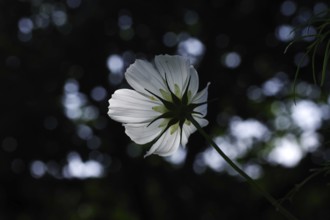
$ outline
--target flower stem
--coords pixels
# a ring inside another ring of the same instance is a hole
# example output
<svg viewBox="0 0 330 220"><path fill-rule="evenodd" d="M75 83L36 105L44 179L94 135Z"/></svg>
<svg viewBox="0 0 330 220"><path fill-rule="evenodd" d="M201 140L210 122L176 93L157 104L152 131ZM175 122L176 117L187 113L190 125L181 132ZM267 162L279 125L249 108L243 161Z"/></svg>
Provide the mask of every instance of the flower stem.
<svg viewBox="0 0 330 220"><path fill-rule="evenodd" d="M232 161L217 145L206 133L198 123L193 117L189 118L189 119L197 129L212 146L223 158L231 167L243 177L245 178L247 182L262 194L276 209L278 211L286 217L287 219L292 220L297 220L297 218L295 217L275 200L273 196L272 196L266 191L257 184L255 180L254 180L249 176Z"/></svg>

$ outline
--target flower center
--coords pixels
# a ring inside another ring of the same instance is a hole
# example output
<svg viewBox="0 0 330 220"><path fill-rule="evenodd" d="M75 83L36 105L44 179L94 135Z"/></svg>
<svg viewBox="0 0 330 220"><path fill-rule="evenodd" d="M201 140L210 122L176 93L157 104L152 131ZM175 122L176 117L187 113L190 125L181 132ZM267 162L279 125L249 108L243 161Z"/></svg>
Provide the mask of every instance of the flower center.
<svg viewBox="0 0 330 220"><path fill-rule="evenodd" d="M189 78L188 84L181 98L178 97L180 88L175 84L176 91L172 92L169 85L168 85L166 79L165 81L169 92L165 92L164 90L160 89L161 95L162 93L163 98L155 94L148 90L147 91L151 94L156 97L161 101L163 105L153 107L153 110L162 113L162 114L152 120L149 125L157 120L162 118L164 119L168 119L168 123L164 131L173 125L178 124L181 128L187 119L189 121L193 113L198 114L202 113L194 111L195 108L206 103L189 103L191 98L191 91L188 90L190 82Z"/></svg>
<svg viewBox="0 0 330 220"><path fill-rule="evenodd" d="M188 117L188 116L192 114L193 110L190 105L186 104L188 103L183 103L181 99L180 101L179 99L165 106L165 107L167 110L168 116L167 114L165 118L173 119L174 121L174 123L181 122L181 123L185 121Z"/></svg>

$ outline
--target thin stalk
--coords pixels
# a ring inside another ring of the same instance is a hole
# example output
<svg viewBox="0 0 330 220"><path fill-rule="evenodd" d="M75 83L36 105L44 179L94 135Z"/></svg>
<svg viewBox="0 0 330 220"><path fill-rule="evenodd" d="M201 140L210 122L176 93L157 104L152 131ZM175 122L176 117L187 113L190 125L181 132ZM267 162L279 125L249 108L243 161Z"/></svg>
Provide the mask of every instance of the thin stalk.
<svg viewBox="0 0 330 220"><path fill-rule="evenodd" d="M288 219L291 220L297 220L297 218L295 217L280 204L266 191L262 188L249 176L232 161L217 145L206 133L198 123L193 117L188 118L202 135L222 157L233 169L243 177L245 178L247 182L263 195L276 209Z"/></svg>
<svg viewBox="0 0 330 220"><path fill-rule="evenodd" d="M313 173L301 182L294 187L291 191L280 200L280 204L281 203L288 199L292 199L295 194L296 193L309 181L313 178L322 173L326 171L327 171L327 167L319 169Z"/></svg>
<svg viewBox="0 0 330 220"><path fill-rule="evenodd" d="M330 48L330 39L327 44L326 49L324 56L323 64L322 69L321 84L321 86L323 86L325 79L326 69L328 62L329 55L330 51L329 52Z"/></svg>
<svg viewBox="0 0 330 220"><path fill-rule="evenodd" d="M319 43L317 40L318 43L315 45L314 51L313 49L312 60L312 70L314 83L317 84L316 72L315 65L315 59L316 53Z"/></svg>

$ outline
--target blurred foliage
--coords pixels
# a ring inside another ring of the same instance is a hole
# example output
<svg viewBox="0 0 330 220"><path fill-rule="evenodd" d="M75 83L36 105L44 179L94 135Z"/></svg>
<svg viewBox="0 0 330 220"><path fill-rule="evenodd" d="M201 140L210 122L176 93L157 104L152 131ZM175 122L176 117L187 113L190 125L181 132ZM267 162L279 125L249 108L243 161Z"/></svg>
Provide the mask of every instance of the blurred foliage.
<svg viewBox="0 0 330 220"><path fill-rule="evenodd" d="M304 40L311 43L306 47L306 51L304 56L302 56L297 67L295 77L295 81L297 80L299 73L300 68L302 63L304 63L305 59L309 59L306 57L311 57L311 64L313 79L316 84L323 86L326 76L328 69L328 64L330 52L330 41L329 36L330 34L329 29L330 21L329 14L329 10L323 10L312 17L302 24L297 26L293 31L299 36L289 44L285 50L285 53L290 46L298 41ZM323 53L323 62L317 62L318 60L316 56L317 53ZM317 71L317 65L321 65L321 71ZM321 72L320 79L317 79L318 72Z"/></svg>
<svg viewBox="0 0 330 220"><path fill-rule="evenodd" d="M244 168L259 168L260 173L255 176L259 184L277 198L283 198L293 187L311 174L309 169L318 168L329 159L329 81L322 72L314 71L317 79L324 77L322 90L313 84L313 75L308 67L309 61L299 62L305 48L305 43L297 42L283 55L285 48L292 39L288 33L296 26L302 24L321 9L327 6L325 2L306 1L218 0L167 1L163 2L152 1L62 0L2 0L0 4L0 92L2 101L0 119L0 219L29 220L82 219L144 219L199 219L203 220L220 219L282 219L281 215L255 191L218 160L218 155L214 156L201 136L196 133L191 136L183 160L173 160L154 156L142 159L146 149L131 143L122 126L107 117L108 100L116 89L128 87L121 73L137 58L151 59L157 54L184 54L193 59L200 78L201 88L210 81L209 99L218 98L218 102L210 103L207 117L211 124L205 130L214 136L222 147L234 151L230 155ZM329 175L318 175L302 186L291 201L285 200L283 204L299 218L320 220L329 218ZM297 149L306 149L271 160L270 156L277 144L290 140L294 142ZM316 65L324 65L324 55L329 49L320 46L311 60ZM301 66L296 82L296 106L290 90L297 66ZM249 127L238 127L246 122L258 126L265 135L251 134ZM300 155L296 163L286 166L278 161ZM297 118L300 109L308 107L313 110ZM211 158L219 163L213 166L204 162ZM243 152L240 146L248 146ZM314 146L309 151L306 146Z"/></svg>

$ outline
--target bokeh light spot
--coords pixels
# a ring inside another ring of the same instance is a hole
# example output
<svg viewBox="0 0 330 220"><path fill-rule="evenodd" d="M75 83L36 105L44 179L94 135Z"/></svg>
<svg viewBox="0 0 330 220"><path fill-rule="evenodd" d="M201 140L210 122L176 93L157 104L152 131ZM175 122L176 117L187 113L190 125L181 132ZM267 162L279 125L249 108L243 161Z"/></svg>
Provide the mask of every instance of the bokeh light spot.
<svg viewBox="0 0 330 220"><path fill-rule="evenodd" d="M321 126L322 118L322 112L320 108L313 102L308 100L302 100L292 105L291 111L292 111L291 115L293 119L293 120L299 127L305 131L312 131L317 129Z"/></svg>
<svg viewBox="0 0 330 220"><path fill-rule="evenodd" d="M87 140L87 146L89 149L93 149L94 150L99 148L102 142L100 138L94 135L95 136L93 136Z"/></svg>
<svg viewBox="0 0 330 220"><path fill-rule="evenodd" d="M284 84L279 78L275 77L266 81L262 86L262 88L264 95L269 96L273 96L280 92L284 85Z"/></svg>
<svg viewBox="0 0 330 220"><path fill-rule="evenodd" d="M289 117L282 115L280 115L276 117L274 122L275 124L275 128L278 130L285 130L289 128L290 128L291 124L291 121Z"/></svg>
<svg viewBox="0 0 330 220"><path fill-rule="evenodd" d="M260 102L263 98L262 88L261 90L259 87L255 86L250 86L247 91L247 95L249 99L256 102Z"/></svg>
<svg viewBox="0 0 330 220"><path fill-rule="evenodd" d="M79 85L77 81L73 79L68 79L65 84L64 87L64 91L67 93L74 93L78 92L79 88Z"/></svg>
<svg viewBox="0 0 330 220"><path fill-rule="evenodd" d="M80 138L84 140L88 140L92 138L93 134L93 130L88 126L86 125L78 125L77 129L77 133Z"/></svg>
<svg viewBox="0 0 330 220"><path fill-rule="evenodd" d="M112 72L111 73L117 74L122 72L123 70L124 65L124 61L123 61L122 57L116 54L112 54L114 55L110 55L107 60L107 65L108 69Z"/></svg>
<svg viewBox="0 0 330 220"><path fill-rule="evenodd" d="M103 176L104 170L102 164L97 161L93 160L89 160L85 162L82 161L80 155L76 152L73 152L69 153L67 158L68 162L68 165L63 168L63 176L66 178L77 178L81 179L90 178L98 178Z"/></svg>
<svg viewBox="0 0 330 220"><path fill-rule="evenodd" d="M178 54L189 58L192 64L196 64L201 58L204 53L205 49L205 47L204 45L199 39L191 37L188 37L188 38L180 42L178 46Z"/></svg>
<svg viewBox="0 0 330 220"><path fill-rule="evenodd" d="M176 165L180 165L184 163L187 153L186 149L182 147L179 147L175 154L172 155L168 157L165 157L166 161L170 162L172 164Z"/></svg>
<svg viewBox="0 0 330 220"><path fill-rule="evenodd" d="M184 19L185 23L189 25L193 25L197 23L199 19L199 18L198 14L195 11L189 10L184 14Z"/></svg>
<svg viewBox="0 0 330 220"><path fill-rule="evenodd" d="M243 169L251 178L256 179L260 178L263 172L263 170L261 166L256 164L248 164L244 166Z"/></svg>
<svg viewBox="0 0 330 220"><path fill-rule="evenodd" d="M67 16L66 12L65 12L61 10L54 10L52 13L52 19L53 23L57 26L64 26L62 25L66 24L67 20Z"/></svg>
<svg viewBox="0 0 330 220"><path fill-rule="evenodd" d="M297 8L296 3L292 1L284 1L281 6L281 10L280 8L282 14L286 16L290 16L294 14Z"/></svg>
<svg viewBox="0 0 330 220"><path fill-rule="evenodd" d="M281 138L280 138L275 141L274 148L270 153L268 156L268 160L273 163L283 165L281 166L289 167L293 167L297 165L303 157L303 153L296 140L293 136L289 135L287 137Z"/></svg>
<svg viewBox="0 0 330 220"><path fill-rule="evenodd" d="M18 27L20 32L26 34L28 34L32 32L34 25L31 19L29 18L21 18L18 23Z"/></svg>
<svg viewBox="0 0 330 220"><path fill-rule="evenodd" d="M44 174L45 176L46 170L46 166L42 161L36 160L37 161L33 161L30 167L30 171L32 176L35 178L39 178L43 176Z"/></svg>
<svg viewBox="0 0 330 220"><path fill-rule="evenodd" d="M105 90L106 89L100 86L96 86L98 87L94 87L91 92L91 96L93 100L94 99L96 101L101 101L105 99L107 95L107 91Z"/></svg>
<svg viewBox="0 0 330 220"><path fill-rule="evenodd" d="M328 5L323 2L319 2L315 4L313 10L314 14L318 16L319 17L325 17L323 16L327 15Z"/></svg>
<svg viewBox="0 0 330 220"><path fill-rule="evenodd" d="M129 29L129 27L130 29L133 23L133 21L131 17L127 15L121 15L120 17L119 15L118 22L118 27L119 25L120 29L125 30Z"/></svg>
<svg viewBox="0 0 330 220"><path fill-rule="evenodd" d="M163 44L164 42L165 46L170 47L172 47L176 45L177 43L177 37L175 33L171 32L168 32L164 34L163 39Z"/></svg>
<svg viewBox="0 0 330 220"><path fill-rule="evenodd" d="M223 58L223 64L228 68L232 69L236 68L240 65L241 61L241 56L236 52L230 52L226 54L225 54Z"/></svg>
<svg viewBox="0 0 330 220"><path fill-rule="evenodd" d="M99 109L96 107L92 105L87 105L89 106L84 106L82 109L82 119L86 121L96 120L99 116Z"/></svg>
<svg viewBox="0 0 330 220"><path fill-rule="evenodd" d="M309 42L315 40L315 36L313 36L317 34L317 33L316 29L312 26L309 26L302 29L302 31L301 35L302 35L304 41L308 41Z"/></svg>
<svg viewBox="0 0 330 220"><path fill-rule="evenodd" d="M49 26L50 20L48 15L42 13L40 14L36 14L34 17L35 26L38 28L47 28Z"/></svg>
<svg viewBox="0 0 330 220"><path fill-rule="evenodd" d="M238 139L244 139L242 140L251 139L256 139L258 140L267 139L269 132L266 126L259 122L259 121L252 119L250 119L243 121L239 118L234 117L230 122L230 133Z"/></svg>
<svg viewBox="0 0 330 220"><path fill-rule="evenodd" d="M307 66L309 62L309 58L308 54L302 53L297 53L294 57L294 62L296 66L303 67Z"/></svg>
<svg viewBox="0 0 330 220"><path fill-rule="evenodd" d="M68 6L69 7L73 9L78 8L81 4L81 0L68 0L66 1Z"/></svg>
<svg viewBox="0 0 330 220"><path fill-rule="evenodd" d="M293 27L289 25L279 25L281 26L277 27L276 32L275 31L276 36L280 41L287 42L293 39L295 35L293 31Z"/></svg>
<svg viewBox="0 0 330 220"><path fill-rule="evenodd" d="M180 51L186 52L185 53L193 56L197 56L201 55L204 51L204 46L202 42L196 38L189 38L184 41L180 42L179 47Z"/></svg>

